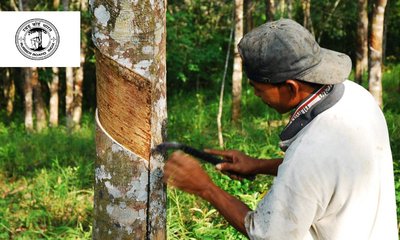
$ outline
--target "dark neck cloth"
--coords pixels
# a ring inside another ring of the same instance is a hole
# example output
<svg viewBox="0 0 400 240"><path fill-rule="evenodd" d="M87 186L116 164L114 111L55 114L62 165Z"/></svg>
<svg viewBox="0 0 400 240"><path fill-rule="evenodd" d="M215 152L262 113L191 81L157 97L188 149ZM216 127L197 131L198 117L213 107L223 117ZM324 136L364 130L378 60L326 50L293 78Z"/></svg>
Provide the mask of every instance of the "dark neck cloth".
<svg viewBox="0 0 400 240"><path fill-rule="evenodd" d="M315 91L311 94L298 105L291 116L289 122L280 135L281 142L280 143L280 148L285 152L289 146L294 140L299 132L306 126L319 114L328 109L334 105L340 100L343 95L344 91L344 87L343 82L339 84L331 85L325 85Z"/></svg>

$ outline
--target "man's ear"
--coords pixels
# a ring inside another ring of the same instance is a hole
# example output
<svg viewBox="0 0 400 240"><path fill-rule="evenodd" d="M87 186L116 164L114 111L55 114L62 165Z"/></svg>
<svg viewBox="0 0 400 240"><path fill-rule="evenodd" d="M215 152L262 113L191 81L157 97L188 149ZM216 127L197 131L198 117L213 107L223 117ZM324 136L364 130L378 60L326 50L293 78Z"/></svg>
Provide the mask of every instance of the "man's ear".
<svg viewBox="0 0 400 240"><path fill-rule="evenodd" d="M298 81L290 79L285 81L286 84L289 89L290 94L292 99L298 97L300 89L300 85Z"/></svg>

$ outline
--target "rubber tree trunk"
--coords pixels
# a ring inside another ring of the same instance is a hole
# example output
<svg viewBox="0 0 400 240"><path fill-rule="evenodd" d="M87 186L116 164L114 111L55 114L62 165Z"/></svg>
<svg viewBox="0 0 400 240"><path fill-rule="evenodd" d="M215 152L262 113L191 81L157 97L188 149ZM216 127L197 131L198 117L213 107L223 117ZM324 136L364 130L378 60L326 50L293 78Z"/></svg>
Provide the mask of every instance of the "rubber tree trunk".
<svg viewBox="0 0 400 240"><path fill-rule="evenodd" d="M165 139L166 115L166 84L165 39L166 34L165 19L166 4L165 0L143 1L119 0L121 1L95 0L90 2L93 15L93 25L92 38L96 47L97 106L96 119L97 126L96 133L96 143L97 159L95 163L94 212L93 239L166 239L166 200L165 185L162 183L164 156L150 150Z"/></svg>
<svg viewBox="0 0 400 240"><path fill-rule="evenodd" d="M7 68L5 69L4 80L4 85L3 94L5 98L6 109L6 113L8 117L12 115L14 108L15 93L16 89L15 87L14 76L12 68Z"/></svg>
<svg viewBox="0 0 400 240"><path fill-rule="evenodd" d="M293 3L293 0L286 0L287 8L287 13L288 11L287 16L289 19L292 19Z"/></svg>
<svg viewBox="0 0 400 240"><path fill-rule="evenodd" d="M49 108L50 115L49 118L50 126L53 127L59 126L58 125L59 103L59 96L58 92L59 88L59 68L57 67L53 67L52 70L52 80L49 84L50 93Z"/></svg>
<svg viewBox="0 0 400 240"><path fill-rule="evenodd" d="M249 0L244 0L245 14L245 27L246 25L245 31L246 33L251 31L254 27L254 23L253 18L255 7L256 6L254 2L255 1Z"/></svg>
<svg viewBox="0 0 400 240"><path fill-rule="evenodd" d="M33 131L33 97L31 81L31 73L30 68L23 68L24 78L24 95L25 115L25 121L24 119L25 125L25 129L30 132Z"/></svg>
<svg viewBox="0 0 400 240"><path fill-rule="evenodd" d="M33 92L33 96L35 109L36 123L36 130L39 132L43 130L43 129L47 127L46 110L45 111L46 107L42 94L41 83L39 80L39 76L37 67L32 67L31 70L31 81Z"/></svg>
<svg viewBox="0 0 400 240"><path fill-rule="evenodd" d="M362 82L363 73L367 70L368 66L368 14L367 10L368 4L368 0L358 0L358 13L357 36L357 43L356 62L355 79L357 83L361 84Z"/></svg>
<svg viewBox="0 0 400 240"><path fill-rule="evenodd" d="M384 23L384 14L387 1L385 0L375 0L374 2L372 18L372 22L370 38L370 44L369 59L370 63L369 70L369 90L377 102L381 109L383 105L382 96L382 43Z"/></svg>
<svg viewBox="0 0 400 240"><path fill-rule="evenodd" d="M267 22L272 21L274 21L275 15L275 1L273 0L267 0L265 1L266 5L266 16Z"/></svg>
<svg viewBox="0 0 400 240"><path fill-rule="evenodd" d="M241 103L242 81L242 60L239 53L237 45L238 45L243 36L243 0L235 0L235 20L234 43L233 69L232 82L232 118L233 122L239 121L241 113Z"/></svg>
<svg viewBox="0 0 400 240"><path fill-rule="evenodd" d="M302 0L303 16L304 14L303 22L303 26L308 30L314 35L315 35L313 27L313 25L311 17L311 0Z"/></svg>
<svg viewBox="0 0 400 240"><path fill-rule="evenodd" d="M277 6L279 13L279 17L282 18L285 16L286 6L286 4L285 0L279 0L278 3L278 8Z"/></svg>
<svg viewBox="0 0 400 240"><path fill-rule="evenodd" d="M74 93L73 102L73 106L72 119L74 129L80 128L80 126L82 115L82 110L83 90L84 72L84 68L86 53L87 42L85 28L82 28L81 36L81 42L80 63L80 67L75 69ZM87 12L87 5L86 0L79 0L79 10L83 13Z"/></svg>
<svg viewBox="0 0 400 240"><path fill-rule="evenodd" d="M73 124L72 119L73 111L74 87L74 79L73 68L71 67L66 67L66 84L65 103L66 123L66 124L68 128L72 128Z"/></svg>

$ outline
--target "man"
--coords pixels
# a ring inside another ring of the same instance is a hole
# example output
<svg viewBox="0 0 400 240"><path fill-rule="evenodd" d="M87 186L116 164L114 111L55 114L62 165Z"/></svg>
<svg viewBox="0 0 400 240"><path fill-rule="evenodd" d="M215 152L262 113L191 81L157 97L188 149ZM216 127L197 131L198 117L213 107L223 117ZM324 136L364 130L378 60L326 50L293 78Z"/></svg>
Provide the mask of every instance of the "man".
<svg viewBox="0 0 400 240"><path fill-rule="evenodd" d="M397 224L392 160L387 127L383 114L369 93L357 84L346 80L351 70L351 61L347 55L319 47L312 35L300 25L291 20L285 19L264 24L245 35L239 44L239 48L246 72L255 93L263 102L281 113L293 111L289 122L281 134L280 147L286 151L283 159L263 160L252 158L238 151L226 151L208 150L211 153L223 156L230 162L217 165L218 170L232 172L239 175L264 174L277 175L269 193L259 203L253 212L245 204L217 187L203 170L195 159L180 152L174 152L165 165L165 180L168 184L199 196L209 202L237 229L251 239L336 239L341 240L386 239L397 239Z"/></svg>

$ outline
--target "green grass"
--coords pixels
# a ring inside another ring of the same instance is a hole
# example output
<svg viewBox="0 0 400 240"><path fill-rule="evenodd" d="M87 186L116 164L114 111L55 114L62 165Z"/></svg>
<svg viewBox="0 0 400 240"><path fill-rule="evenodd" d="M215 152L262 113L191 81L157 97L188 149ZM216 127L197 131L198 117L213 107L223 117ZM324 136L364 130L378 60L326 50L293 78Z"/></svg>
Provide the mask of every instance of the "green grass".
<svg viewBox="0 0 400 240"><path fill-rule="evenodd" d="M63 126L40 133L26 133L21 118L7 123L3 120L0 124L0 239L91 239L93 200L93 181L95 153L93 114L85 115L82 128L78 131L70 133ZM283 126L279 123L286 118L269 109L253 95L252 89L245 83L243 93L242 120L237 126L230 122L230 99L226 96L224 106L223 123L225 147L238 149L250 155L265 158L279 157L283 155L277 144L279 140L278 135ZM168 136L169 140L181 141L199 148L218 148L217 126L216 121L218 105L218 90L204 89L198 92L169 92L168 105L169 119ZM168 189L168 197L167 201L168 239L246 239L222 218L210 204L198 198L175 189ZM400 94L399 89L400 65L387 67L384 77L384 111L388 125L394 162L397 203L400 207ZM245 181L241 182L233 181L214 170L213 166L203 165L217 185L247 203L250 207L254 208L262 195L272 185L272 178L259 175L254 182ZM229 95L228 88L225 96Z"/></svg>
<svg viewBox="0 0 400 240"><path fill-rule="evenodd" d="M12 124L8 126L0 125L0 239L75 239L90 238L91 232L93 203L93 164L95 156L93 123L85 123L80 131L69 134L65 128L50 129L43 133L26 134L22 124Z"/></svg>

